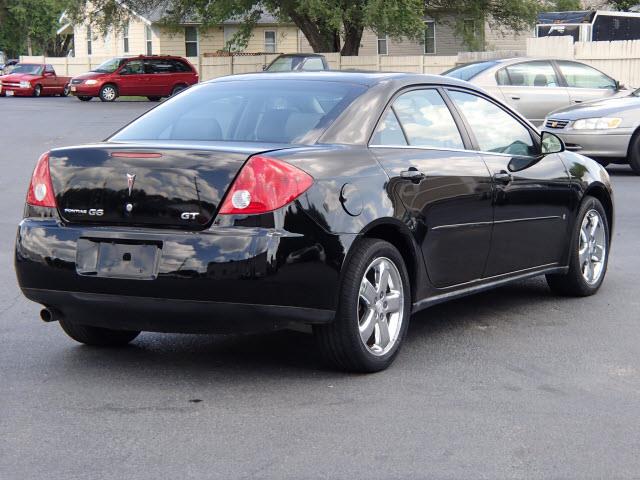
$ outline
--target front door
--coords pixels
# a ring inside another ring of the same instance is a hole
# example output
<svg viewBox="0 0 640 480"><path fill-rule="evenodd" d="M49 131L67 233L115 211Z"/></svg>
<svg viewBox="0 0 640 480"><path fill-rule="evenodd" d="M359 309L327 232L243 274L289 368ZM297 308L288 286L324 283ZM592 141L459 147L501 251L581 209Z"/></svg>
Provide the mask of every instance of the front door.
<svg viewBox="0 0 640 480"><path fill-rule="evenodd" d="M144 72L144 68L142 60L131 60L124 65L120 70L118 78L118 88L120 96L134 95L144 95L146 91L146 84L148 77Z"/></svg>
<svg viewBox="0 0 640 480"><path fill-rule="evenodd" d="M467 151L464 138L447 104L437 89L419 89L409 91L398 96L382 118L371 141L371 149L390 177L389 192L406 210L407 221L412 227L421 246L430 281L435 287L444 288L480 279L489 252L492 216L491 193L491 181L487 167L479 153Z"/></svg>
<svg viewBox="0 0 640 480"><path fill-rule="evenodd" d="M484 276L491 277L561 262L565 251L571 198L568 173L559 155L539 156L538 136L516 117L489 99L468 92L452 89L447 92L466 120L470 130L477 150L481 151L493 179L493 202L494 206L492 244Z"/></svg>

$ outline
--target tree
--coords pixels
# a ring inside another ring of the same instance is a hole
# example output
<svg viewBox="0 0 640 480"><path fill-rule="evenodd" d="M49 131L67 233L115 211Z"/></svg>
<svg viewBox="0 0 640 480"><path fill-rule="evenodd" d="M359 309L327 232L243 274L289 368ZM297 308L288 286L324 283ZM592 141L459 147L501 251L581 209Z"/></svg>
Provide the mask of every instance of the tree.
<svg viewBox="0 0 640 480"><path fill-rule="evenodd" d="M119 28L131 15L132 10L141 14L159 9L166 13L162 22L165 26L176 28L182 21L195 19L205 26L216 25L232 18L241 19L243 25L232 41L241 45L246 44L253 28L263 12L270 12L282 21L291 21L303 32L315 52L339 52L343 55L357 55L364 28L395 38L423 39L425 14L435 18L452 13L459 18L487 18L492 22L517 31L527 30L534 22L541 3L537 0L431 0L101 0L72 0L73 5L70 12L76 20L88 20L104 31L115 26Z"/></svg>
<svg viewBox="0 0 640 480"><path fill-rule="evenodd" d="M638 5L638 0L611 0L605 3L609 4L608 5L619 11L630 11L631 8Z"/></svg>
<svg viewBox="0 0 640 480"><path fill-rule="evenodd" d="M11 56L16 56L26 53L30 55L37 54L59 55L61 53L57 47L61 45L61 39L56 38L56 32L59 27L59 20L60 16L67 6L67 0L0 0L0 19L2 27L0 31L0 50L3 50Z"/></svg>

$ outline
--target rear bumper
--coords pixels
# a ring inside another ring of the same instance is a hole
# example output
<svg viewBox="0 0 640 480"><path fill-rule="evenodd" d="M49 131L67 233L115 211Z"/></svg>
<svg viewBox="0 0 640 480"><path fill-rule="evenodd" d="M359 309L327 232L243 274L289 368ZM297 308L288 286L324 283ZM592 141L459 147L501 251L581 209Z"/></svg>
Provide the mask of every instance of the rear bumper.
<svg viewBox="0 0 640 480"><path fill-rule="evenodd" d="M563 140L568 150L590 157L626 158L629 144L632 135L632 131L626 132L617 130L613 131L591 131L583 133L564 133L560 130L554 129L543 129L555 134Z"/></svg>
<svg viewBox="0 0 640 480"><path fill-rule="evenodd" d="M304 214L306 227L305 235L269 228L217 227L201 232L185 232L147 229L62 226L56 219L24 219L19 226L16 243L15 266L19 285L26 297L35 302L59 310L64 317L75 322L115 328L170 332L224 332L263 328L279 328L294 323L313 324L331 322L335 312L340 272L344 254L353 237L327 234ZM76 246L79 239L90 239L110 243L128 242L161 245L156 277L150 280L102 277L79 274L76 268Z"/></svg>

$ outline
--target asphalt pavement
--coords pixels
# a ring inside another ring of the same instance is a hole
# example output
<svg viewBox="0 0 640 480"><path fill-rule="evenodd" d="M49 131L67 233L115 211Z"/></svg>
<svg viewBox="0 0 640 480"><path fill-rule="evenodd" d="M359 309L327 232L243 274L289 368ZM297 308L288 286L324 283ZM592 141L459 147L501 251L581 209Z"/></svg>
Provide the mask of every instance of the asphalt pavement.
<svg viewBox="0 0 640 480"><path fill-rule="evenodd" d="M616 226L608 274L600 293L584 300L554 297L540 278L430 308L413 317L404 349L390 370L372 375L347 375L323 368L308 334L289 332L227 337L144 333L127 348L112 350L80 346L65 336L57 324L39 321L39 306L21 297L12 265L16 226L21 218L28 181L38 156L49 148L100 140L155 104L148 102L84 103L72 98L0 98L0 377L0 479L126 479L347 478L351 479L486 478L640 478L640 259L638 252L640 233L640 180L626 167L610 167L615 188Z"/></svg>

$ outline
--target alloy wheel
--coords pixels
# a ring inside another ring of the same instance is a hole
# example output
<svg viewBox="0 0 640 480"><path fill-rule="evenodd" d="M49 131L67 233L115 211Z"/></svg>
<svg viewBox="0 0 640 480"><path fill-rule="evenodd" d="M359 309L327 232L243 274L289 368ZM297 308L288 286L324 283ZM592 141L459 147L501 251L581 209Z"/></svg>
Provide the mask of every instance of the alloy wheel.
<svg viewBox="0 0 640 480"><path fill-rule="evenodd" d="M361 340L369 352L377 356L385 355L393 348L400 334L404 315L404 289L399 271L395 264L389 258L381 257L375 259L367 268L361 281L358 302L359 335Z"/></svg>
<svg viewBox="0 0 640 480"><path fill-rule="evenodd" d="M107 86L103 88L102 93L102 97L107 101L111 101L115 100L116 96L116 92L115 88L110 86Z"/></svg>
<svg viewBox="0 0 640 480"><path fill-rule="evenodd" d="M592 209L587 212L582 221L579 238L578 251L580 269L585 280L590 285L594 285L599 281L603 273L606 257L607 242L605 225L599 211Z"/></svg>

